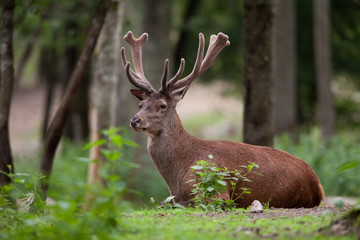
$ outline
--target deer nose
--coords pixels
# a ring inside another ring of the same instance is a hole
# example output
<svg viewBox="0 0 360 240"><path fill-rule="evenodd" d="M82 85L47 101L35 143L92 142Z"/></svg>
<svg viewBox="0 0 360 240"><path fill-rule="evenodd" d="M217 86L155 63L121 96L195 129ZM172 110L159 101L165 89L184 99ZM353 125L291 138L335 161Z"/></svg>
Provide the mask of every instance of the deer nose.
<svg viewBox="0 0 360 240"><path fill-rule="evenodd" d="M137 117L133 117L130 121L130 124L132 127L136 127L140 124L141 120L141 119Z"/></svg>

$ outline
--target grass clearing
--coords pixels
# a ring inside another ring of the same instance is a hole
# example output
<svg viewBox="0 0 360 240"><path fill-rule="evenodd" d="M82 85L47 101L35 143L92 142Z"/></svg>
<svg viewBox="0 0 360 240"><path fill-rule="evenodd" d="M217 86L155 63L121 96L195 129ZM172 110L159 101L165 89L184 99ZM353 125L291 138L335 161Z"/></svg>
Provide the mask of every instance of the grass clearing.
<svg viewBox="0 0 360 240"><path fill-rule="evenodd" d="M110 215L102 214L96 215L91 212L84 212L78 209L64 205L56 207L48 214L37 215L17 212L14 219L8 218L15 213L0 214L0 239L7 239L126 239L152 239L156 240L181 239L261 239L265 238L288 239L336 239L340 237L335 235L330 236L324 231L319 230L328 226L335 220L339 218L339 212L334 209L322 208L312 209L307 213L306 209L290 210L267 210L263 213L251 213L247 210L239 209L228 212L206 212L196 209L176 209L170 210L148 209L126 212L120 210ZM355 234L342 235L342 239L357 239ZM302 212L306 214L295 215Z"/></svg>
<svg viewBox="0 0 360 240"><path fill-rule="evenodd" d="M325 232L320 232L318 230L327 226L338 217L338 213L331 212L325 209L316 215L311 214L303 216L281 215L289 210L266 210L264 215L253 213L239 209L229 212L207 212L191 209L185 210L166 211L152 210L138 211L125 215L122 221L131 231L125 232L121 239L250 239L260 239L265 238L288 239L292 238L301 239L338 239L338 236L325 236ZM348 235L343 239L355 239L355 235ZM266 216L265 218L260 216Z"/></svg>

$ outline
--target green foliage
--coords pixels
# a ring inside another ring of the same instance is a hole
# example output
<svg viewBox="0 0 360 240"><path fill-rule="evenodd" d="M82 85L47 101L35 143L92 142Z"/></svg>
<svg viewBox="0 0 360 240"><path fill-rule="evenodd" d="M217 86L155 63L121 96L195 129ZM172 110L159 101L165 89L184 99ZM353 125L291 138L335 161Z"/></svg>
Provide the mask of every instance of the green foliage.
<svg viewBox="0 0 360 240"><path fill-rule="evenodd" d="M103 152L107 159L101 166L101 174L105 181L105 186L92 185L86 186L86 168L90 160L86 158L75 159L81 154L77 148L72 148L65 143L67 152L54 162L65 161L54 166L54 174L51 178L49 196L55 199L50 205L45 206L45 202L37 200L39 179L31 179L31 175L20 173L8 175L13 178L13 184L8 186L7 192L11 192L12 199L17 199L18 210L7 207L9 202L0 198L0 202L5 203L0 206L0 239L11 239L88 239L92 238L105 239L112 239L124 230L121 221L122 210L130 205L123 198L124 194L129 190L125 182L115 170L119 168L126 168L135 167L136 165L126 161L123 154L124 145L133 147L138 145L125 139L119 134L120 128L112 128L102 131L106 141L98 141L86 145L83 149L88 149L95 146L106 145L107 147ZM85 195L90 193L93 201L87 202L87 212L83 208L85 201Z"/></svg>
<svg viewBox="0 0 360 240"><path fill-rule="evenodd" d="M45 203L41 197L42 194L39 183L42 177L42 176L35 177L27 173L8 173L1 171L2 173L6 175L11 179L10 183L4 186L0 186L0 208L6 208L11 207L16 208L16 205L21 208L25 209L32 212L44 212ZM14 201L18 198L18 202ZM9 170L11 167L9 164Z"/></svg>
<svg viewBox="0 0 360 240"><path fill-rule="evenodd" d="M90 193L96 197L94 210L95 209L100 212L104 212L106 211L110 214L114 212L117 207L124 200L120 198L129 190L126 182L115 169L124 168L130 169L133 168L138 168L139 166L123 158L123 149L124 145L134 147L138 147L137 143L124 139L119 133L122 129L120 128L109 127L111 128L101 131L102 135L106 137L106 139L101 139L92 143L85 145L83 149L85 150L91 148L91 147L102 146L101 151L106 160L101 163L100 175L105 180L105 187L95 185L87 187ZM96 159L95 162L99 163L102 159Z"/></svg>
<svg viewBox="0 0 360 240"><path fill-rule="evenodd" d="M275 148L283 150L305 161L311 166L318 176L327 196L360 196L360 179L359 175L360 169L360 146L359 144L360 140L357 132L346 132L336 135L326 142L325 143L321 137L321 133L319 129L315 128L308 134L301 134L298 143L293 142L290 137L286 135L276 138L275 144Z"/></svg>
<svg viewBox="0 0 360 240"><path fill-rule="evenodd" d="M204 210L227 210L236 207L235 201L242 197L243 194L251 194L250 189L241 187L242 193L236 196L234 194L236 187L238 181L251 181L246 176L251 172L254 167L258 168L258 164L251 163L247 166L240 166L246 169L247 173L243 174L237 170L230 171L226 168L220 168L216 163L212 162L213 156L209 155L209 161L201 160L196 162L196 165L190 167L193 172L194 170L194 179L189 180L187 183L194 182L192 192L191 194L196 196L193 199L195 206L199 206ZM220 195L224 193L229 195L230 200L223 200ZM227 191L230 186L231 192Z"/></svg>

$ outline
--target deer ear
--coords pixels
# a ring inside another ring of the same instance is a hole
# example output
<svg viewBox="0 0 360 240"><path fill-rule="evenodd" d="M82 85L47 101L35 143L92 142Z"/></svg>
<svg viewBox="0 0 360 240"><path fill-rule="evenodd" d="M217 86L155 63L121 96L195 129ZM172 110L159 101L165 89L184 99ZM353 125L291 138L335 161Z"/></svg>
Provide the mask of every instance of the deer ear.
<svg viewBox="0 0 360 240"><path fill-rule="evenodd" d="M144 90L132 89L131 88L130 92L141 101L145 99L145 92Z"/></svg>
<svg viewBox="0 0 360 240"><path fill-rule="evenodd" d="M180 101L184 96L187 91L188 87L189 86L184 86L184 87L177 89L172 92L171 91L171 95L175 100Z"/></svg>

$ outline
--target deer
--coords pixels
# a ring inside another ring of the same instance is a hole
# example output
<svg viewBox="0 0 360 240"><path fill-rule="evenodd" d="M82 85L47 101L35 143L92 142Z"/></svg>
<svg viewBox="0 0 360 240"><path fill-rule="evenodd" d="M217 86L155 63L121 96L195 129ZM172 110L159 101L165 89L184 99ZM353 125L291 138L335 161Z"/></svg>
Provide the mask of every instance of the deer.
<svg viewBox="0 0 360 240"><path fill-rule="evenodd" d="M285 152L269 147L253 145L231 141L217 140L203 140L193 136L185 130L176 109L177 103L183 98L193 81L204 73L209 67L224 47L231 45L227 35L220 32L216 35L211 35L208 48L204 56L205 39L203 34L199 33L199 42L196 60L191 73L187 77L182 77L185 64L184 58L181 59L179 68L175 75L169 80L169 60L165 59L160 88L157 92L146 78L143 70L142 53L142 48L148 39L148 34L144 33L137 39L130 30L123 38L130 45L134 71L127 59L124 46L121 50L121 57L128 81L137 88L129 91L140 101L139 110L130 120L130 127L137 132L144 132L148 138L147 150L155 166L166 183L174 202L186 206L192 204L194 196L191 192L194 183L187 182L194 176L190 167L195 165L197 161L206 159L210 155L214 156L212 161L220 167L238 171L242 165L246 165L250 162L256 163L259 167L257 172L261 174L250 173L247 177L251 182L237 181L235 190L228 184L226 192L219 193L219 197L224 200L230 200L232 196L239 196L241 192L240 187L250 188L251 193L234 201L237 208L246 208L255 200L265 203L269 203L269 207L282 208L311 208L319 205L324 196L323 188L316 174L306 162Z"/></svg>

